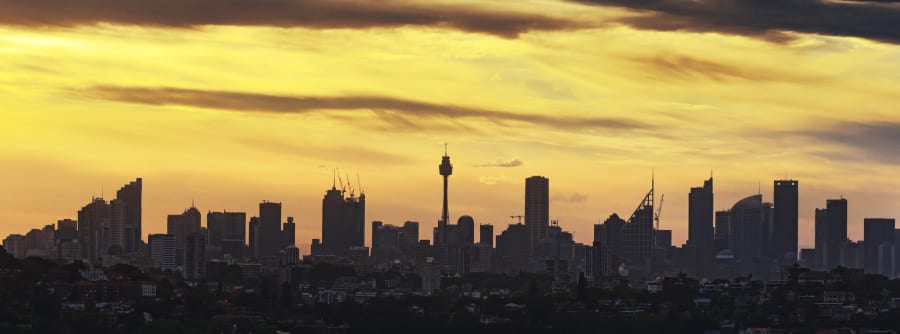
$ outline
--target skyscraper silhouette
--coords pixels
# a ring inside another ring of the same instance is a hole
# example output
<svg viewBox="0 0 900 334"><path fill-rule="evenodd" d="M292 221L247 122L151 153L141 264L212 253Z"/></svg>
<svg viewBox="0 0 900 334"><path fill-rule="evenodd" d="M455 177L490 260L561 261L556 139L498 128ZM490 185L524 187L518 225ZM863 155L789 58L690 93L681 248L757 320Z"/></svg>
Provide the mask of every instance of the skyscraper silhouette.
<svg viewBox="0 0 900 334"><path fill-rule="evenodd" d="M538 245L540 241L546 234L546 230L549 225L549 179L542 176L533 176L526 179L525 184L525 213L524 218L526 227L529 232L530 246L533 250Z"/></svg>
<svg viewBox="0 0 900 334"><path fill-rule="evenodd" d="M774 221L772 235L773 239L772 246L774 256L784 264L789 265L797 262L798 242L798 181L794 180L776 180L774 183Z"/></svg>
<svg viewBox="0 0 900 334"><path fill-rule="evenodd" d="M244 247L246 240L246 213L242 212L208 212L207 216L208 242L211 254L207 254L208 256L229 254L235 258L240 259L244 257Z"/></svg>
<svg viewBox="0 0 900 334"><path fill-rule="evenodd" d="M365 209L365 194L361 194L357 198L353 192L345 199L343 190L338 190L334 184L332 189L328 190L323 198L322 209L322 247L324 254L344 256L350 256L350 247L362 247L364 243Z"/></svg>
<svg viewBox="0 0 900 334"><path fill-rule="evenodd" d="M179 265L183 265L185 260L185 253L187 245L187 238L191 235L200 233L201 225L201 214L197 208L192 206L180 214L176 214L168 215L167 220L167 234L175 236L176 262Z"/></svg>
<svg viewBox="0 0 900 334"><path fill-rule="evenodd" d="M479 242L482 244L493 246L494 242L494 238L493 225L487 224L483 224L479 226Z"/></svg>
<svg viewBox="0 0 900 334"><path fill-rule="evenodd" d="M757 194L740 200L731 208L729 217L730 229L730 246L739 265L737 269L740 275L752 274L756 275L767 270L763 265L767 230L762 199L762 195Z"/></svg>
<svg viewBox="0 0 900 334"><path fill-rule="evenodd" d="M259 257L274 256L286 245L282 236L281 224L282 220L282 207L281 203L275 202L264 201L259 204L259 225L258 230L260 243L258 247Z"/></svg>
<svg viewBox="0 0 900 334"><path fill-rule="evenodd" d="M814 237L815 247L815 268L820 269L824 268L826 264L827 242L827 236L828 220L827 209L821 208L815 208L815 215Z"/></svg>
<svg viewBox="0 0 900 334"><path fill-rule="evenodd" d="M848 203L846 199L830 199L826 201L826 207L827 213L826 240L825 265L827 269L831 269L840 265L840 250L844 243L848 242L847 235L847 227Z"/></svg>
<svg viewBox="0 0 900 334"><path fill-rule="evenodd" d="M116 196L116 200L122 202L122 226L123 238L122 245L124 254L133 254L139 251L139 245L141 244L142 232L142 177L125 185L118 190Z"/></svg>
<svg viewBox="0 0 900 334"><path fill-rule="evenodd" d="M889 278L893 278L895 274L895 254L894 247L895 242L894 238L895 220L886 218L864 218L864 272L872 274L879 274Z"/></svg>
<svg viewBox="0 0 900 334"><path fill-rule="evenodd" d="M102 245L102 235L103 226L107 224L110 216L110 209L106 201L101 198L94 198L91 202L81 209L78 213L78 232L82 259L91 263L97 260L104 252Z"/></svg>
<svg viewBox="0 0 900 334"><path fill-rule="evenodd" d="M695 268L697 274L704 275L710 272L714 258L713 249L713 242L714 238L713 231L713 220L714 214L713 199L713 178L704 181L703 187L692 187L689 194L689 235L687 243L696 251Z"/></svg>

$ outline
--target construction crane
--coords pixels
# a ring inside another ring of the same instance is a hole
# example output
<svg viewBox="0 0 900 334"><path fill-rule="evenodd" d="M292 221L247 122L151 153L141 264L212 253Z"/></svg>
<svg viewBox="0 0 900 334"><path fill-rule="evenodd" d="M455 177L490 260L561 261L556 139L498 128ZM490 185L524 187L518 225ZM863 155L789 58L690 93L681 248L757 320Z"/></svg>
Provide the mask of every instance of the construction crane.
<svg viewBox="0 0 900 334"><path fill-rule="evenodd" d="M524 216L520 215L511 215L510 218L518 218L518 224L521 224L522 222L522 220Z"/></svg>
<svg viewBox="0 0 900 334"><path fill-rule="evenodd" d="M656 230L658 231L660 228L660 216L664 201L664 194L662 194L660 198L659 204L657 208L656 212L654 216L654 220L656 224Z"/></svg>

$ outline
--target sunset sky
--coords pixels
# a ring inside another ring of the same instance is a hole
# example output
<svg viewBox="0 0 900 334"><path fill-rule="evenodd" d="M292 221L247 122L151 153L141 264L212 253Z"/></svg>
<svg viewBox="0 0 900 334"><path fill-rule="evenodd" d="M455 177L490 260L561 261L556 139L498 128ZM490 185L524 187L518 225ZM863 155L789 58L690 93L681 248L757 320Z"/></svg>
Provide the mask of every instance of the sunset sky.
<svg viewBox="0 0 900 334"><path fill-rule="evenodd" d="M166 215L181 212L194 201L201 212L228 210L256 215L260 200L282 202L284 215L298 220L298 242L304 250L321 232L321 201L336 167L357 186L357 174L367 197L366 219L397 225L409 220L421 222L421 239L431 239L431 230L441 213L441 179L437 169L446 141L454 167L449 196L451 220L468 213L479 223L493 223L498 233L524 211L524 178L536 174L550 178L551 215L580 242L591 243L593 225L615 212L627 217L649 189L655 172L657 196L665 194L661 228L672 229L677 246L687 238L687 193L714 173L716 211L761 190L766 202L772 199L772 180L786 177L800 180L800 247L812 247L814 209L841 195L849 200L849 238L862 239L863 217L900 217L900 3L892 1L774 0L415 1L285 0L30 0L0 0L0 236L28 231L75 215L94 196L114 197L116 189L137 177L144 178L143 234L164 232Z"/></svg>

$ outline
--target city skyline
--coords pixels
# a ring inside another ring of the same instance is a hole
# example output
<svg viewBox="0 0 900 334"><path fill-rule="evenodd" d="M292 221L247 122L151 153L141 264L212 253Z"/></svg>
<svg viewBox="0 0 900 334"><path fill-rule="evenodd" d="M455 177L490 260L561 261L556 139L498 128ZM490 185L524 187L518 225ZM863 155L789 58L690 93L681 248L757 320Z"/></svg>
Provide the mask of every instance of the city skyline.
<svg viewBox="0 0 900 334"><path fill-rule="evenodd" d="M322 240L322 229L324 225L322 225L321 215L311 218L307 216L300 216L301 219L306 220L312 219L315 222L313 227L319 230L319 234L313 233L301 234L301 229L294 227L296 230L295 235L296 245L301 248L301 253L305 254L309 254L309 240L314 239ZM205 216L209 217L208 214L225 213L240 213L246 215L247 218L246 223L251 223L250 216L260 216L254 211L243 211L231 208L226 208L217 210L200 208L196 207L195 199L191 199L191 205L184 209L185 213L195 210L201 210L197 213L200 217ZM810 230L804 230L803 224L800 224L799 229L800 240L798 243L798 249L809 248L815 248L815 243L813 239L815 236L815 228L813 225ZM854 225L852 219L848 217L847 222L847 235L850 240L862 240L863 232L863 220L869 219L890 218L894 216L887 216L867 215L863 213L864 218L859 223L858 229L859 237L854 237ZM388 224L401 224L409 221L418 222L423 225L423 231L420 231L419 239L434 241L431 234L426 231L437 226L441 219L439 214L432 227L428 223L423 224L420 222L427 222L427 219L407 219L400 222L389 221ZM304 223L294 221L294 215L288 212L281 213L282 202L271 202L268 200L263 200L257 203L261 211L263 206L269 206L273 204L278 204L278 214L280 214L283 222L279 223L294 224L303 228ZM684 226L668 226L664 225L660 227L661 229L678 231L680 228L684 229L684 240L680 241L674 237L672 240L672 246L679 246L684 243L688 243L688 239L687 235L689 229L687 216L684 220ZM839 198L826 198L820 203L816 205L813 214L813 222L815 219L816 210L826 207L826 202L832 202L840 200L847 202L847 211L852 212L853 202L848 200L841 195ZM476 227L483 224L499 227L499 231L495 231L494 236L500 235L499 232L505 229L507 225L506 223L499 223L488 221L483 221L474 216ZM774 199L773 195L766 197L761 182L758 186L758 192L744 198L745 199L758 195L762 195L762 201L768 203L772 203ZM729 209L734 202L730 203L726 201L724 205L718 195L714 195L716 206L714 206L716 212ZM576 234L574 239L578 242L589 244L593 241L594 231L586 236L582 234ZM545 190L549 178L542 176L533 175L522 180L526 187L532 179L541 179L545 184ZM372 246L371 242L372 238L372 230L366 227L365 232L364 245L368 247ZM160 231L152 229L141 238L144 242L148 241L148 235L165 233L168 228L164 226ZM781 183L788 182L792 182L796 186L797 180L784 180L776 179L773 186L768 187L773 190L779 187ZM333 184L331 190L324 191L326 194L332 192L336 191L350 199L349 195L351 190L348 188L345 195L343 190L340 189L334 190L335 184ZM512 225L518 223L523 223L526 221L517 221L516 218L523 218L526 216L519 217L515 215L509 217L508 225ZM370 222L377 221L385 221L377 217L365 216L365 226ZM69 219L73 219L77 221L78 214L74 214L70 217L62 217L57 220L61 221ZM208 219L204 218L200 218L201 226L207 229L208 225ZM616 213L623 214L628 211L611 209L606 215ZM804 233L810 235L810 240L808 244L803 242L803 237ZM473 215L463 213L458 216L450 216L452 223L454 217L455 218ZM559 225L571 231L574 227L563 223ZM802 210L797 213L801 222L805 219ZM137 178L137 181L130 183L132 185L136 183L141 186L143 178ZM251 235L250 230L252 225L248 225L244 232L248 235ZM96 200L103 199L102 197L92 197L91 204ZM704 184L710 184L714 178L712 176L710 180L706 180ZM111 207L114 200L107 202L106 206ZM601 223L606 217L605 217L590 225ZM25 233L13 231L7 234L20 234ZM34 228L38 228L47 224L34 225ZM526 200L529 193L526 188L526 192L518 195L526 194ZM550 199L551 213L552 209L553 199ZM169 219L175 215L168 213ZM667 209L672 210L670 202ZM276 218L271 214L269 220ZM146 207L148 203L142 203L142 206ZM349 187L351 182L344 183ZM452 190L447 196L452 196ZM357 194L365 197L364 193ZM268 224L275 224L274 220ZM690 190L693 191L695 187L691 187ZM123 189L128 188L128 183ZM687 193L685 198L689 198ZM774 238L772 242L777 242ZM659 194L656 199L659 200ZM523 209L522 213L526 213ZM138 226L140 228L146 226ZM723 207L719 206L726 205Z"/></svg>
<svg viewBox="0 0 900 334"><path fill-rule="evenodd" d="M454 158L451 220L465 214L500 227L525 210L518 193L523 178L542 174L553 180L550 216L574 232L577 240L589 241L593 225L612 212L628 212L656 169L658 194L668 195L661 222L679 244L687 239L687 190L714 169L717 186L716 211L756 192L761 182L765 199L772 199L770 180L800 179L799 227L800 247L811 246L815 210L826 198L848 197L851 238L862 239L862 220L868 216L900 217L900 181L895 177L900 157L900 114L896 113L900 51L894 26L897 4L808 0L782 6L759 2L684 2L689 11L676 10L678 1L519 1L515 3L390 1L375 5L357 1L278 1L271 7L196 0L189 2L154 2L148 11L128 0L112 8L91 0L73 9L60 1L0 2L0 115L0 173L8 177L0 185L0 218L15 223L0 224L0 233L12 233L15 225L39 226L68 216L92 196L110 197L121 182L139 176L146 179L143 237L163 230L164 215L185 209L193 198L202 210L255 212L254 205L263 199L284 202L284 213L297 217L298 241L318 234L316 204L336 167L359 174L370 197L368 215L392 224L416 219L426 232L440 213L439 180L434 180L434 159L446 141ZM810 13L836 13L830 20Z"/></svg>

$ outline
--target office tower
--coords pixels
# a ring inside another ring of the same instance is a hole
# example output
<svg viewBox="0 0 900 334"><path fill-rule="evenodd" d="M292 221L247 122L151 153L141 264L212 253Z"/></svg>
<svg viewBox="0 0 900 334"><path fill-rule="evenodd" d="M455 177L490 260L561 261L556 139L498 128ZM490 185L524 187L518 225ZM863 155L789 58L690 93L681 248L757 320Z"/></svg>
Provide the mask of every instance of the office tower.
<svg viewBox="0 0 900 334"><path fill-rule="evenodd" d="M328 190L323 199L322 210L322 245L324 254L343 256L349 256L350 247L362 247L364 243L365 209L365 194L361 194L357 198L352 190L349 197L344 198L344 190L338 190L334 184L332 189Z"/></svg>
<svg viewBox="0 0 900 334"><path fill-rule="evenodd" d="M104 252L102 246L102 235L103 226L107 225L110 217L110 208L106 201L101 198L94 198L91 203L82 208L78 213L78 231L81 250L81 258L91 263L97 260Z"/></svg>
<svg viewBox="0 0 900 334"><path fill-rule="evenodd" d="M285 265L294 265L300 263L300 253L298 248L295 245L291 244L284 248L284 261L283 261Z"/></svg>
<svg viewBox="0 0 900 334"><path fill-rule="evenodd" d="M197 281L206 278L206 255L205 257L206 239L202 233L195 233L187 236L185 253L184 274L184 278L187 280Z"/></svg>
<svg viewBox="0 0 900 334"><path fill-rule="evenodd" d="M176 254L176 265L185 265L185 259L187 243L187 239L191 235L200 233L201 225L201 214L199 210L192 205L181 214L172 214L167 216L167 234L175 236Z"/></svg>
<svg viewBox="0 0 900 334"><path fill-rule="evenodd" d="M124 225L125 203L117 199L114 199L109 202L110 212L110 217L108 227L104 229L104 253L111 255L123 255L124 247Z"/></svg>
<svg viewBox="0 0 900 334"><path fill-rule="evenodd" d="M78 238L77 231L77 221L70 219L62 219L57 222L57 228L56 239L57 241L64 240L74 240Z"/></svg>
<svg viewBox="0 0 900 334"><path fill-rule="evenodd" d="M116 196L116 201L122 202L122 252L127 255L139 252L139 245L141 244L142 232L142 177L125 185L118 190Z"/></svg>
<svg viewBox="0 0 900 334"><path fill-rule="evenodd" d="M494 264L495 271L508 274L516 274L527 269L529 264L530 250L530 236L529 231L524 224L512 224L505 230L500 233L496 238L496 247L495 252L496 256L496 260Z"/></svg>
<svg viewBox="0 0 900 334"><path fill-rule="evenodd" d="M457 228L459 244L461 247L464 246L474 244L474 219L468 215L464 215L460 216L457 222Z"/></svg>
<svg viewBox="0 0 900 334"><path fill-rule="evenodd" d="M769 202L764 202L762 209L763 218L762 243L762 252L764 259L775 259L775 252L773 249L773 235L772 235L774 223L774 204ZM796 263L796 259L790 263Z"/></svg>
<svg viewBox="0 0 900 334"><path fill-rule="evenodd" d="M612 214L601 224L594 225L594 242L595 252L597 253L595 269L595 275L599 277L611 276L616 274L619 266L625 263L624 254L624 249L625 237L623 231L628 223L616 214Z"/></svg>
<svg viewBox="0 0 900 334"><path fill-rule="evenodd" d="M415 258L416 248L419 239L419 222L407 221L401 228L400 243L401 251L407 259L411 260Z"/></svg>
<svg viewBox="0 0 900 334"><path fill-rule="evenodd" d="M246 213L242 212L221 212L207 212L208 243L209 247L222 255L229 254L234 258L240 259L244 258L246 234Z"/></svg>
<svg viewBox="0 0 900 334"><path fill-rule="evenodd" d="M493 225L489 224L482 224L479 228L480 235L479 240L480 244L484 244L493 247L494 236L493 235Z"/></svg>
<svg viewBox="0 0 900 334"><path fill-rule="evenodd" d="M533 176L525 179L525 213L524 218L525 224L529 231L530 241L530 247L535 248L546 233L546 229L549 225L549 179L542 176Z"/></svg>
<svg viewBox="0 0 900 334"><path fill-rule="evenodd" d="M730 239L729 243L732 251L739 265L737 270L740 275L752 274L759 277L761 273L766 273L766 266L764 265L765 241L767 230L763 204L761 195L753 195L739 201L731 208L729 220L730 224Z"/></svg>
<svg viewBox="0 0 900 334"><path fill-rule="evenodd" d="M687 242L695 251L695 256L693 266L698 274L703 275L708 274L712 268L714 257L714 243L713 220L714 217L713 178L704 181L703 187L692 187L689 194L689 236Z"/></svg>
<svg viewBox="0 0 900 334"><path fill-rule="evenodd" d="M443 200L442 213L441 218L439 222L439 226L445 225L449 224L448 195L448 179L450 175L452 175L453 166L450 162L450 158L447 153L445 143L445 152L442 157L442 161L439 167L439 172L443 179ZM435 240L435 244L445 243L447 240Z"/></svg>
<svg viewBox="0 0 900 334"><path fill-rule="evenodd" d="M804 248L800 249L799 262L799 266L806 268L815 268L816 254L815 249Z"/></svg>
<svg viewBox="0 0 900 334"><path fill-rule="evenodd" d="M826 218L825 263L826 269L831 269L840 265L841 245L847 242L847 216L848 208L846 199L831 199L826 201L827 219Z"/></svg>
<svg viewBox="0 0 900 334"><path fill-rule="evenodd" d="M623 240L622 255L625 263L628 264L629 270L641 271L647 273L652 270L653 256L652 252L653 248L654 216L654 187L652 186L650 190L645 196L628 220L628 223L623 226L622 231Z"/></svg>
<svg viewBox="0 0 900 334"><path fill-rule="evenodd" d="M42 230L38 229L31 229L26 235L27 252L26 256L45 257L46 243Z"/></svg>
<svg viewBox="0 0 900 334"><path fill-rule="evenodd" d="M260 234L260 222L258 217L251 217L249 223L249 252L248 256L255 259L259 259L261 257L260 252L260 245L261 241Z"/></svg>
<svg viewBox="0 0 900 334"><path fill-rule="evenodd" d="M294 222L294 217L288 217L287 222L283 224L283 228L282 233L284 241L283 243L289 246L295 246L296 242L296 226Z"/></svg>
<svg viewBox="0 0 900 334"><path fill-rule="evenodd" d="M259 226L258 230L259 234L258 257L274 256L286 246L281 227L282 221L282 207L281 203L264 201L259 204Z"/></svg>
<svg viewBox="0 0 900 334"><path fill-rule="evenodd" d="M17 259L22 259L26 257L27 251L27 242L26 237L20 234L12 234L3 240L3 247L7 253L11 255Z"/></svg>
<svg viewBox="0 0 900 334"><path fill-rule="evenodd" d="M894 241L895 220L884 218L864 218L864 241L863 245L864 249L864 269L865 273L874 274L879 274L889 278L893 278L895 269L894 250Z"/></svg>
<svg viewBox="0 0 900 334"><path fill-rule="evenodd" d="M324 250L321 244L321 243L320 239L312 239L310 247L310 255L313 256L318 255L322 255L324 254Z"/></svg>
<svg viewBox="0 0 900 334"><path fill-rule="evenodd" d="M383 263L392 261L401 258L401 253L400 246L401 230L399 227L388 224L386 225L379 221L372 221L372 247L371 252L373 257L377 263Z"/></svg>
<svg viewBox="0 0 900 334"><path fill-rule="evenodd" d="M379 232L382 226L384 225L382 221L372 221L371 226L371 244L373 257L375 257L375 253L379 251L379 239L381 238L378 232Z"/></svg>
<svg viewBox="0 0 900 334"><path fill-rule="evenodd" d="M152 234L148 236L148 243L150 258L154 263L158 264L159 269L164 272L174 272L176 265L176 243L174 235L166 234Z"/></svg>
<svg viewBox="0 0 900 334"><path fill-rule="evenodd" d="M721 211L716 211L715 214L714 245L714 251L716 255L721 251L730 248L729 242L730 234L730 225L729 220L730 216L730 212L726 210Z"/></svg>
<svg viewBox="0 0 900 334"><path fill-rule="evenodd" d="M819 269L825 268L826 264L827 243L828 223L827 209L819 208L815 208L815 224L814 228L815 232L815 257L814 268Z"/></svg>
<svg viewBox="0 0 900 334"><path fill-rule="evenodd" d="M782 264L789 265L797 262L798 238L798 181L794 180L776 180L774 183L774 215L772 235L773 239L772 247L774 255Z"/></svg>
<svg viewBox="0 0 900 334"><path fill-rule="evenodd" d="M81 251L80 245L77 239L61 239L57 246L57 250L58 258L68 261L75 261L81 259Z"/></svg>

